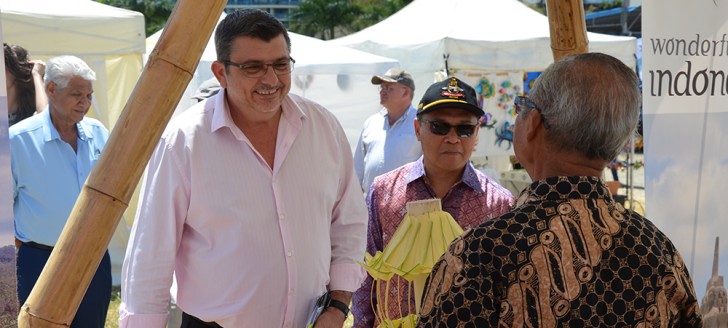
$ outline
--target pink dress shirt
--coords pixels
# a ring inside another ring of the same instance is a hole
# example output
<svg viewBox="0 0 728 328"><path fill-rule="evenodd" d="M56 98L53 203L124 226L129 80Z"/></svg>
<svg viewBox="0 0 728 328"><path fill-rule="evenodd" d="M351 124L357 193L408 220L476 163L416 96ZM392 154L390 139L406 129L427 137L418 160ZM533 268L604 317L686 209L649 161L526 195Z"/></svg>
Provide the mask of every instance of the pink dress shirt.
<svg viewBox="0 0 728 328"><path fill-rule="evenodd" d="M222 90L218 95L180 115L168 127L150 160L122 271L122 302L120 310L120 327L165 327L173 273L177 280L177 305L184 311L205 321L213 321L225 327L303 327L317 298L328 289L354 292L364 280L365 273L356 261L362 260L366 243L367 211L353 167L351 151L343 130L333 115L318 104L291 94L283 102L276 145L274 167L270 168L231 119Z"/></svg>

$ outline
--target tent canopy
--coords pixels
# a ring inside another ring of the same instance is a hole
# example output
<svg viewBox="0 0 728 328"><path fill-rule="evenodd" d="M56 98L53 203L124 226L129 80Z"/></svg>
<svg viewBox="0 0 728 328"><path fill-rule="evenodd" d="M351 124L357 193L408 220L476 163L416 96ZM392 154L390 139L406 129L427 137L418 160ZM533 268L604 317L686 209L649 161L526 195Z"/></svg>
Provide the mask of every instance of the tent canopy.
<svg viewBox="0 0 728 328"><path fill-rule="evenodd" d="M447 67L450 74L458 77L475 88L482 87L482 106L491 119L485 118L491 125L480 130L478 147L472 158L477 162L483 162L487 158L490 166L502 168L510 165L506 155L512 154L512 134L515 118L512 98L527 89L522 80L525 72L541 72L553 62L548 18L516 0L415 0L385 20L358 32L329 42L384 56L398 59L404 69L412 73L416 85L414 103L418 102L427 88L434 81L436 72L444 72ZM632 67L636 67L636 38L588 33L590 51L610 54ZM497 95L485 90L497 91Z"/></svg>
<svg viewBox="0 0 728 328"><path fill-rule="evenodd" d="M32 56L54 56L68 54L79 56L142 54L144 50L144 19L141 13L118 8L87 0L44 1L40 0L0 0L4 38L5 42L17 43L26 48L32 50Z"/></svg>
<svg viewBox="0 0 728 328"><path fill-rule="evenodd" d="M398 59L404 68L412 72L431 72L444 70L445 66L443 55L449 55L448 66L457 70L495 71L500 70L541 71L554 61L551 51L548 18L516 0L452 0L444 2L440 0L416 0L385 20L356 33L329 42L385 56ZM631 66L635 66L636 43L634 38L613 36L588 33L591 51L611 54Z"/></svg>
<svg viewBox="0 0 728 328"><path fill-rule="evenodd" d="M111 129L119 116L142 70L141 56L145 50L144 43L144 16L140 13L118 8L87 0L57 0L53 1L39 0L0 0L0 7L4 42L19 45L27 49L33 59L45 59L61 55L74 55L84 59L96 73L98 80L94 83L95 101L91 114Z"/></svg>
<svg viewBox="0 0 728 328"><path fill-rule="evenodd" d="M397 60L367 53L346 47L336 45L311 37L289 32L289 36L291 40L291 55L296 61L293 75L333 74L369 74L373 72L385 71L389 68L398 66ZM201 58L197 71L210 71L210 65L217 59L213 35L208 43ZM150 53L164 30L160 30L146 39L147 54ZM224 12L220 19L226 16ZM206 77L209 72L205 72Z"/></svg>

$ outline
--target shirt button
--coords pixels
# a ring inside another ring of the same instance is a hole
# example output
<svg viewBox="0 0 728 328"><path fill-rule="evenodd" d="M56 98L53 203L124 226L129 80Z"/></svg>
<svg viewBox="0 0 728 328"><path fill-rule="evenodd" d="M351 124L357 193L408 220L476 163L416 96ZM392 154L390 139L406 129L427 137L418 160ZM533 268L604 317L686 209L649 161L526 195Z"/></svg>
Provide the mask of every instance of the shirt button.
<svg viewBox="0 0 728 328"><path fill-rule="evenodd" d="M290 289L289 290L289 294L292 294L290 295L294 294L294 289L292 288Z"/></svg>
<svg viewBox="0 0 728 328"><path fill-rule="evenodd" d="M287 254L288 257L291 257L292 256L292 252L290 251L288 251Z"/></svg>

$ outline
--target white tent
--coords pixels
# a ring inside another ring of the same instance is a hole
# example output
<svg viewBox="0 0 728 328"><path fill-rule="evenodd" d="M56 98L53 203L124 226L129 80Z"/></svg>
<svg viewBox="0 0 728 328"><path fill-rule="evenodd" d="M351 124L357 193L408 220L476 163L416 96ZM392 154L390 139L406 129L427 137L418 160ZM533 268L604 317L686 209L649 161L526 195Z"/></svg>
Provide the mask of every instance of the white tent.
<svg viewBox="0 0 728 328"><path fill-rule="evenodd" d="M293 83L291 92L302 95L323 105L335 114L344 128L352 148L356 143L364 120L379 109L379 98L375 87L370 84L371 75L382 73L390 68L399 66L399 61L332 44L321 40L289 32L291 43L291 57L296 60L292 78ZM216 54L213 35L208 43L195 73L177 108L182 111L197 102L192 98L200 84L206 80L214 77L210 69L211 65L216 59ZM150 53L161 35L162 29L146 39L147 53ZM225 16L224 12L221 19Z"/></svg>
<svg viewBox="0 0 728 328"><path fill-rule="evenodd" d="M497 93L484 96L484 110L492 115L497 125L481 131L479 145L474 157L496 156L512 154L510 142L500 136L512 136L514 116L512 98L526 88L522 78L525 72L540 72L553 62L550 40L548 18L516 0L416 0L383 21L358 32L329 42L392 58L398 59L403 68L412 73L416 83L415 102L419 100L426 89L433 81L434 73L444 71L447 57L447 69L474 87L480 85L489 90L497 89ZM622 37L588 33L590 51L607 53L616 57L632 67L636 65L636 39L632 37ZM498 171L506 169L500 165L496 165Z"/></svg>
<svg viewBox="0 0 728 328"><path fill-rule="evenodd" d="M405 69L414 72L429 72L431 82L432 72L441 71L446 67L443 55L449 55L448 62L449 68L458 70L517 71L543 71L553 60L550 43L548 18L516 0L450 0L446 2L439 0L416 0L385 20L356 33L329 42L347 46L372 53L398 59ZM635 67L636 38L622 37L588 33L591 51L608 53L620 59L631 67Z"/></svg>
<svg viewBox="0 0 728 328"><path fill-rule="evenodd" d="M32 59L46 59L60 55L74 55L84 59L96 73L97 79L94 84L94 107L89 114L103 122L109 129L113 128L142 71L142 54L145 50L144 43L144 16L139 13L110 6L88 0L0 0L0 23L2 24L3 42L20 45L29 50ZM112 259L112 270L114 281L118 283L119 274L125 251L127 238L126 225L121 223L108 248Z"/></svg>

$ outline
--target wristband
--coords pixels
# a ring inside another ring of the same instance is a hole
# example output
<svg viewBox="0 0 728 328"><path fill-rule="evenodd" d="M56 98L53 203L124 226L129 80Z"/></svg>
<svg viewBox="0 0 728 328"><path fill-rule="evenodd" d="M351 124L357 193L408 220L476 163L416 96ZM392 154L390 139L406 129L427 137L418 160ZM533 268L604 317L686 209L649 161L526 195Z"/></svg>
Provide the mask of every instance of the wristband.
<svg viewBox="0 0 728 328"><path fill-rule="evenodd" d="M331 298L327 307L333 307L337 309L343 313L345 317L348 317L348 315L350 311L349 306L344 303L340 301L332 299Z"/></svg>

